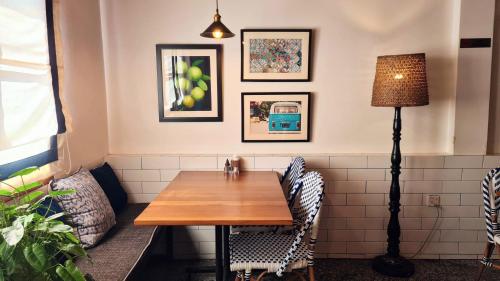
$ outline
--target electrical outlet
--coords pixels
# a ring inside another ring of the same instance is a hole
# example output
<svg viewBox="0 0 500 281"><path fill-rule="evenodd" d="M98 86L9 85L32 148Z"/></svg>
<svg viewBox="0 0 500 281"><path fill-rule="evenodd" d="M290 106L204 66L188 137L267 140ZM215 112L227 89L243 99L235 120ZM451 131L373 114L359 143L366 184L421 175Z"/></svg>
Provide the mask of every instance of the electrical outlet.
<svg viewBox="0 0 500 281"><path fill-rule="evenodd" d="M427 198L426 206L432 207L436 207L440 206L440 196L438 195L428 195Z"/></svg>

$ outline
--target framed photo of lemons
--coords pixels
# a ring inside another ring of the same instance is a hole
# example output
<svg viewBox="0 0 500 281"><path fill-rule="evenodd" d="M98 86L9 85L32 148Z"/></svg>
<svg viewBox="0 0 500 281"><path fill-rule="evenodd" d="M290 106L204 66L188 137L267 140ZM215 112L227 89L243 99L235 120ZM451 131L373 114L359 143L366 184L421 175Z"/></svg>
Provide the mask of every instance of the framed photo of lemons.
<svg viewBox="0 0 500 281"><path fill-rule="evenodd" d="M156 44L159 112L159 122L218 122L222 121L222 99L221 76L221 58L222 46L218 44Z"/></svg>

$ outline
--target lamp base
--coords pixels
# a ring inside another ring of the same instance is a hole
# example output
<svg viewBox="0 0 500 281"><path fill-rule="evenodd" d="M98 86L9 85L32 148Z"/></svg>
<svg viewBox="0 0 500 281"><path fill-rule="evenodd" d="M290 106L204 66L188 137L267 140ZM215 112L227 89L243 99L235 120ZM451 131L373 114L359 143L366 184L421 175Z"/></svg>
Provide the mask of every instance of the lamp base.
<svg viewBox="0 0 500 281"><path fill-rule="evenodd" d="M399 256L395 257L387 255L383 255L375 257L372 262L372 269L377 272L387 276L398 277L409 277L414 274L415 268L413 264L408 260Z"/></svg>

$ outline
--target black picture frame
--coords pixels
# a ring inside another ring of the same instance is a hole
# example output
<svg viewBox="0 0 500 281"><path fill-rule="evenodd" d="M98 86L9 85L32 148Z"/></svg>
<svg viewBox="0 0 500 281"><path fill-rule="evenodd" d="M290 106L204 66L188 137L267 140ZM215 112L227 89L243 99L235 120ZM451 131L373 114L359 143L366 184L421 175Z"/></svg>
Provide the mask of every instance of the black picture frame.
<svg viewBox="0 0 500 281"><path fill-rule="evenodd" d="M311 99L312 95L311 92L242 92L241 95L241 141L244 143L252 143L275 142L310 142L311 138L311 111L312 103ZM279 95L292 96L297 95L306 96L307 100L307 123L307 128L306 137L303 139L281 139L283 140L262 139L258 140L254 139L245 139L245 97L250 95L266 96Z"/></svg>
<svg viewBox="0 0 500 281"><path fill-rule="evenodd" d="M157 81L158 100L159 122L222 122L223 120L222 86L222 44L156 44ZM217 106L217 117L169 117L165 116L164 103L164 91L163 86L164 82L163 80L162 51L167 49L174 50L178 49L189 50L189 49L196 50L216 50L216 72L217 76L214 80L217 84L217 94L216 92L217 100L216 102Z"/></svg>
<svg viewBox="0 0 500 281"><path fill-rule="evenodd" d="M240 71L241 75L240 78L241 82L310 82L312 78L311 76L312 70L312 58L313 36L312 38L313 30L311 29L241 29L240 34L240 49L241 47L240 56ZM244 74L244 66L245 68L244 59L244 47L245 33L249 32L259 32L263 33L270 32L299 33L308 32L308 50L307 54L308 58L307 69L307 77L303 79L266 79L268 78L260 79L246 78Z"/></svg>

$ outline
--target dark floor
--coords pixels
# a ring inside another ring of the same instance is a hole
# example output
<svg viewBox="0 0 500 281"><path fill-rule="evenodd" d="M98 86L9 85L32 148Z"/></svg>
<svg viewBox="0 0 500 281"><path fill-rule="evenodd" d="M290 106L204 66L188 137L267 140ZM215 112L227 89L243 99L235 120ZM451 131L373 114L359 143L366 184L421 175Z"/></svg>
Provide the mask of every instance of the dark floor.
<svg viewBox="0 0 500 281"><path fill-rule="evenodd" d="M474 260L412 260L416 268L416 272L412 277L407 279L386 277L371 270L371 261L367 260L325 259L317 259L316 275L316 281L356 280L364 281L416 280L441 281L451 280L455 281L464 280L475 280L478 269L478 261ZM205 265L212 264L214 261L175 261L166 263L159 258L152 258L148 265L139 278L140 280L155 281L181 281L188 280L185 271L187 266ZM215 280L215 275L211 273L195 274L191 276L191 281L210 281ZM491 269L486 269L481 280L500 280L500 271L494 271ZM281 279L269 274L265 281L284 280L288 280L285 278Z"/></svg>

